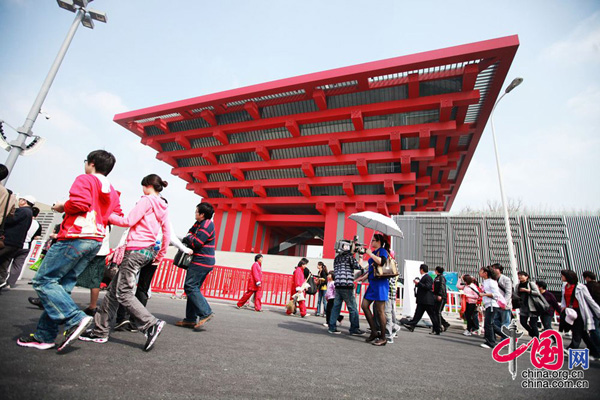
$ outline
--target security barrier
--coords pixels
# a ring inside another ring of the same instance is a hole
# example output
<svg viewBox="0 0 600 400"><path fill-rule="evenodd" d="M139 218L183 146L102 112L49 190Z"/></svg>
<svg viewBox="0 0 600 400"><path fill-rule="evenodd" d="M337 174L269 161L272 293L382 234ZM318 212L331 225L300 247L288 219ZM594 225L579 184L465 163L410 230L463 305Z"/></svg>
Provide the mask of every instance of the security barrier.
<svg viewBox="0 0 600 400"><path fill-rule="evenodd" d="M250 270L221 266L215 266L204 282L201 291L204 297L237 301L245 293ZM183 295L186 271L175 266L172 259L163 259L156 271L151 284L153 292L167 293L179 296ZM284 306L291 297L292 274L263 272L262 286L263 290L262 303L266 305ZM306 296L306 305L308 309L316 309L318 294ZM361 315L360 305L368 284L362 282L357 297L357 304ZM341 311L347 312L345 303Z"/></svg>

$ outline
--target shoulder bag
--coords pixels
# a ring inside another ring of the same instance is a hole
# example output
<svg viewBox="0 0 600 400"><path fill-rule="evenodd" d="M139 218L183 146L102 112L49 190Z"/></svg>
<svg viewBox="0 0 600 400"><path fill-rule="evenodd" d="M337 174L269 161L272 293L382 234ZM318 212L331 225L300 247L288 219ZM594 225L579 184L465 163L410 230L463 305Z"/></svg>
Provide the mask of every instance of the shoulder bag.
<svg viewBox="0 0 600 400"><path fill-rule="evenodd" d="M546 299L541 294L539 295L531 295L530 291L530 295L533 301L534 307L535 309L535 313L539 315L545 314L550 308L550 306ZM531 284L529 284L529 288L531 291Z"/></svg>
<svg viewBox="0 0 600 400"><path fill-rule="evenodd" d="M373 263L373 268L375 278L388 278L395 277L399 275L397 266L397 262L392 257L388 257L383 265L380 265Z"/></svg>

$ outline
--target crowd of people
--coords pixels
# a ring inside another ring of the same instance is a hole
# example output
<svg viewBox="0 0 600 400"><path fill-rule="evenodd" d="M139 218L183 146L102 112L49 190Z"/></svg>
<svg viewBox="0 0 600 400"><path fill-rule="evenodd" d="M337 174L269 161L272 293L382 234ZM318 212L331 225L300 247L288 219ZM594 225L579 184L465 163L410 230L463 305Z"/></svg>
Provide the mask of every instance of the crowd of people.
<svg viewBox="0 0 600 400"><path fill-rule="evenodd" d="M39 297L29 300L43 310L34 333L17 339L18 346L46 349L54 348L60 325L66 326L57 351L61 351L78 339L98 343L108 342L112 321L116 318L115 330L141 331L146 336L145 351L153 347L165 324L146 309L152 278L170 243L193 257L186 273L184 288L187 299L185 315L175 326L199 330L215 315L200 289L215 265L215 229L212 219L215 209L204 201L195 207L195 223L181 241L172 232L167 201L161 193L169 184L154 173L141 180L142 197L126 217L121 210L119 195L107 178L116 161L112 154L101 149L88 154L84 166L84 174L78 176L70 188L68 201L54 203L52 210L63 214L63 220L49 243L32 284ZM385 235L377 233L363 250L368 263L361 267L357 250L340 251L334 259L333 271L328 271L324 262L319 262L316 277L307 268L309 260L303 257L293 271L289 315L299 311L300 317L307 318L307 291L312 285L317 298L316 315L325 317L325 325L330 334L336 335L343 318L341 311L344 302L349 312L349 335L369 335L364 341L376 346L391 344L402 326L412 333L426 312L432 323L431 335L441 335L450 325L442 316L447 297L447 285L443 266L435 267L435 278L431 278L427 264L420 265L420 277L414 279L416 306L413 318L396 321L397 277L378 277L374 268L384 265L394 254ZM546 282L532 280L526 271L519 271L517 286L504 274L502 265L494 264L479 269L480 286L476 277L464 274L456 285L464 294L463 316L466 323L465 336L484 335L483 347L493 349L506 335L502 329L518 314L520 324L531 337L540 337L539 322L545 330L551 328L555 313L560 314L560 331L572 331L572 340L568 348L577 349L583 339L593 359L600 357L600 285L591 271L584 272L585 285L580 284L576 272L569 270L560 271L563 284L561 302L548 290ZM39 212L31 195L16 197L0 184L0 288L15 284L32 240L41 236L41 226L35 219ZM252 298L254 311L261 312L263 291L262 254L256 254L248 277L247 290L237 303L239 309ZM90 304L82 311L71 297L71 291L76 284L90 289ZM102 301L98 306L99 290L108 261L119 265ZM109 255L108 236L112 225L128 228L120 246ZM360 305L369 326L367 332L360 329L356 291L364 280L370 281ZM7 176L7 168L0 164L0 181Z"/></svg>
<svg viewBox="0 0 600 400"><path fill-rule="evenodd" d="M145 351L151 350L166 323L152 315L146 308L151 280L170 243L192 256L184 287L187 296L186 315L176 326L199 329L215 315L199 289L215 264L215 232L212 220L214 209L208 202L196 205L195 222L181 243L173 234L168 215L168 202L160 193L169 184L154 173L144 177L140 183L143 195L126 217L121 210L119 194L107 179L117 160L112 154L104 150L90 152L84 161L84 174L77 176L70 189L68 201L55 203L51 209L63 215L63 219L40 264L32 283L38 297L29 300L43 310L34 333L21 337L16 341L19 346L44 350L54 348L60 325L66 326L57 349L61 351L78 339L99 343L108 341L111 320L117 316L117 328L127 327L132 331L140 331L146 335ZM39 236L39 223L29 236L34 220L34 198L30 196L16 197L2 185L0 189L1 227L3 235L0 252L0 289L10 283L11 277L18 278L18 274L8 273L8 265L21 251L27 240ZM109 225L127 227L124 243L111 256L111 261L119 265L101 304L96 306L107 253ZM78 283L91 289L90 305L82 311L71 297L72 288ZM5 166L0 165L0 180L6 178L8 172Z"/></svg>

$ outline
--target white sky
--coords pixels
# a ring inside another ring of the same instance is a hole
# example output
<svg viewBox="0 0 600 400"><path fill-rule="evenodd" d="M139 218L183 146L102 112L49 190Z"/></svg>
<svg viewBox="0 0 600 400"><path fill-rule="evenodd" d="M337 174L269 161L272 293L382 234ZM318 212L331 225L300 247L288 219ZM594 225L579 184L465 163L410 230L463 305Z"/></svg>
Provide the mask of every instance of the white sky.
<svg viewBox="0 0 600 400"><path fill-rule="evenodd" d="M308 73L516 34L522 42L506 81L521 75L526 81L504 99L494 115L507 196L522 199L524 206L558 210L600 210L600 185L596 181L600 163L600 1L460 1L244 1L224 1L95 0L90 6L108 13L108 24L97 23L93 31L80 26L43 107L52 119L38 118L33 132L48 139L42 149L31 156L20 157L7 186L20 194L31 194L47 204L65 198L75 176L83 172L83 161L88 152L101 147L115 154L118 163L109 177L122 196L123 209L129 211L141 194L140 178L155 172L171 183L163 193L170 203L173 222L180 235L192 224L197 196L185 190L185 182L170 174L170 167L155 159L155 151L140 144L138 137L112 122L114 114L230 89ZM22 125L74 17L51 0L1 0L0 5L0 117L15 127ZM488 124L453 206L455 213L464 207L483 208L489 199L500 199L490 132ZM16 138L16 132L4 127L9 140ZM3 152L0 163L9 155Z"/></svg>

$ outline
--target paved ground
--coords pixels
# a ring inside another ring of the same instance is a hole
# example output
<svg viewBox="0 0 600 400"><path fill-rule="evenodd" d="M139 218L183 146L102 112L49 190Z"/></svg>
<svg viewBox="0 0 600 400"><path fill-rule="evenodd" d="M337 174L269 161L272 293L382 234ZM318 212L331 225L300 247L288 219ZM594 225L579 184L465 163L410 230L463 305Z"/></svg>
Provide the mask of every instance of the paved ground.
<svg viewBox="0 0 600 400"><path fill-rule="evenodd" d="M548 399L554 398L585 399L595 398L600 388L600 362L592 362L584 377L590 384L590 389L521 389L521 376L512 381L506 365L493 362L489 350L480 348L481 338L463 336L457 327L438 337L428 335L426 329L418 329L413 333L402 331L394 343L380 348L364 343L364 338L347 336L347 323L342 327L343 335L328 335L320 317L299 318L285 316L281 308L266 308L263 313L235 309L233 303L210 301L217 316L200 333L172 325L184 315L185 301L156 294L149 302L149 310L168 323L152 351L147 354L140 349L146 340L142 334L115 332L106 345L78 341L64 354L17 347L16 337L34 331L40 311L27 302L27 297L35 294L29 285L22 285L18 288L0 292L0 391L2 399L172 399L195 398L223 399L236 398L319 398L502 399L507 398ZM89 298L86 291L76 290L74 299L83 306ZM519 371L532 366L522 356L518 361ZM361 319L361 327L366 328L366 322Z"/></svg>

